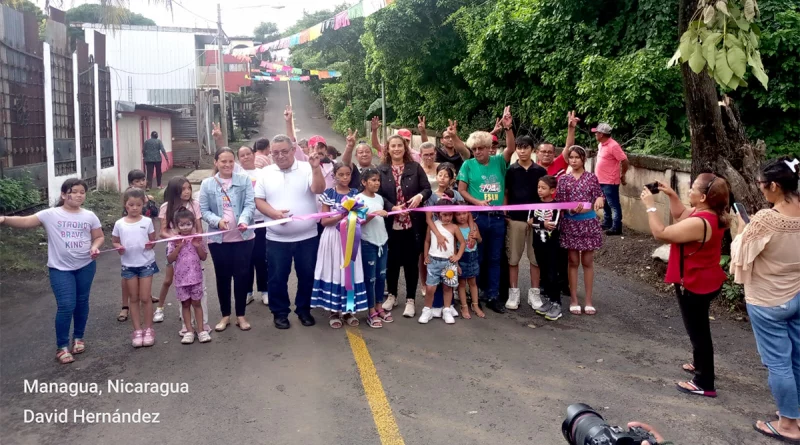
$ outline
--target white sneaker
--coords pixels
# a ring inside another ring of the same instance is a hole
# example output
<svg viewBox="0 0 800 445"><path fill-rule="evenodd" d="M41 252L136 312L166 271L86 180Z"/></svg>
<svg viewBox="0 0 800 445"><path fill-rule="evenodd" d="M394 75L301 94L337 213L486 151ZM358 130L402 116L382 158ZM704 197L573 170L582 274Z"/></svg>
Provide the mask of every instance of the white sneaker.
<svg viewBox="0 0 800 445"><path fill-rule="evenodd" d="M427 324L433 317L432 311L431 308L425 307L424 307L422 311L422 313L418 320L419 323L423 324Z"/></svg>
<svg viewBox="0 0 800 445"><path fill-rule="evenodd" d="M431 309L433 317L434 318L442 318L443 314L443 308L433 308Z"/></svg>
<svg viewBox="0 0 800 445"><path fill-rule="evenodd" d="M451 311L448 308L443 311L443 319L446 324L454 324L455 320L453 316Z"/></svg>
<svg viewBox="0 0 800 445"><path fill-rule="evenodd" d="M386 301L383 303L382 308L386 311L390 311L392 309L398 305L396 296L392 295L388 295Z"/></svg>
<svg viewBox="0 0 800 445"><path fill-rule="evenodd" d="M195 336L194 332L186 332L183 336L181 342L183 344L192 344L195 340Z"/></svg>
<svg viewBox="0 0 800 445"><path fill-rule="evenodd" d="M262 302L264 305L268 305L269 303L268 292L262 292L261 295Z"/></svg>
<svg viewBox="0 0 800 445"><path fill-rule="evenodd" d="M454 318L458 318L459 317L459 313L458 312L452 304L449 308L451 314Z"/></svg>
<svg viewBox="0 0 800 445"><path fill-rule="evenodd" d="M248 305L252 303L255 299L256 298L254 294L256 294L253 292L249 292L247 295L246 301L246 305Z"/></svg>
<svg viewBox="0 0 800 445"><path fill-rule="evenodd" d="M542 307L543 303L540 294L540 288L531 288L528 292L528 301L531 307L536 310ZM519 298L519 294L517 292L517 298Z"/></svg>
<svg viewBox="0 0 800 445"><path fill-rule="evenodd" d="M519 288L509 288L509 296L505 306L508 309L515 310L519 308L520 296L520 292ZM541 300L540 303L541 306Z"/></svg>
<svg viewBox="0 0 800 445"><path fill-rule="evenodd" d="M198 335L199 342L201 343L205 343L211 341L211 337L209 333L205 331L201 331Z"/></svg>
<svg viewBox="0 0 800 445"><path fill-rule="evenodd" d="M153 318L153 322L157 323L162 322L163 322L164 318L164 309L160 307L156 307L155 312Z"/></svg>
<svg viewBox="0 0 800 445"><path fill-rule="evenodd" d="M407 299L404 312L403 311L403 316L407 318L413 318L415 315L415 307L414 300L412 299Z"/></svg>

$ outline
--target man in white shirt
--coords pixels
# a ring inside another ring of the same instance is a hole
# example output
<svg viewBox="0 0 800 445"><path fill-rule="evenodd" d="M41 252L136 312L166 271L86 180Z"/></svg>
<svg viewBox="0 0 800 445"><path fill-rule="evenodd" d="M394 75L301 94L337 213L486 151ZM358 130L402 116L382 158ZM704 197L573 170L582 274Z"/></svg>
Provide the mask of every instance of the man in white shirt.
<svg viewBox="0 0 800 445"><path fill-rule="evenodd" d="M304 326L312 326L316 323L310 312L310 302L319 240L316 220L292 221L267 228L266 237L268 241L267 253L269 306L274 316L274 324L279 329L288 329L290 325L288 318L290 307L288 282L293 260L298 283L295 299L295 312ZM266 216L265 221L278 220L294 215L302 216L317 213L316 196L325 190L325 179L321 168L319 155L311 150L307 162L295 159L296 147L289 136L277 135L272 139L271 148L273 164L263 168L257 183L255 193L257 209Z"/></svg>

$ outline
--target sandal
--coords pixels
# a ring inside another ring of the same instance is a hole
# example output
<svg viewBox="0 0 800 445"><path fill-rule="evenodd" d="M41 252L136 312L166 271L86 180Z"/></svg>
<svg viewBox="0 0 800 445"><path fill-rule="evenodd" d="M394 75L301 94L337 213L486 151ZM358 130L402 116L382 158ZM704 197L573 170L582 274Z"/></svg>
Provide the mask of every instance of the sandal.
<svg viewBox="0 0 800 445"><path fill-rule="evenodd" d="M334 329L338 329L342 328L343 324L342 320L338 315L332 314L329 319L329 326Z"/></svg>
<svg viewBox="0 0 800 445"><path fill-rule="evenodd" d="M376 313L368 315L367 319L367 323L369 327L374 328L383 328L381 316L376 311Z"/></svg>
<svg viewBox="0 0 800 445"><path fill-rule="evenodd" d="M221 332L225 330L230 323L229 317L223 317L223 321L222 319L215 327L216 332Z"/></svg>
<svg viewBox="0 0 800 445"><path fill-rule="evenodd" d="M597 312L595 308L592 306L588 305L584 307L584 313L587 315L595 315Z"/></svg>
<svg viewBox="0 0 800 445"><path fill-rule="evenodd" d="M354 314L348 313L343 316L343 320L349 325L347 326L355 327L359 325L360 323L358 319L356 318Z"/></svg>
<svg viewBox="0 0 800 445"><path fill-rule="evenodd" d="M251 325L245 320L242 322L239 321L240 318L244 319L241 317L237 317L237 321L235 322L236 326L240 328L240 330L245 331L247 331L251 329Z"/></svg>
<svg viewBox="0 0 800 445"><path fill-rule="evenodd" d="M462 304L461 307L461 314L462 318L467 319L471 319L471 316L469 310L469 306L465 304Z"/></svg>
<svg viewBox="0 0 800 445"><path fill-rule="evenodd" d="M391 312L387 311L386 311L381 307L377 312L378 316L380 317L382 321L387 323L391 323L394 321Z"/></svg>
<svg viewBox="0 0 800 445"><path fill-rule="evenodd" d="M82 339L74 339L73 347L71 352L73 355L82 353L86 350L85 343Z"/></svg>
<svg viewBox="0 0 800 445"><path fill-rule="evenodd" d="M485 314L482 310L479 303L475 302L473 303L472 304L472 309L479 318L485 318Z"/></svg>
<svg viewBox="0 0 800 445"><path fill-rule="evenodd" d="M65 347L58 350L56 357L57 360L62 364L67 364L71 363L75 361L73 355L69 352L68 348Z"/></svg>
<svg viewBox="0 0 800 445"><path fill-rule="evenodd" d="M127 306L123 306L117 318L118 322L123 322L127 321L129 314L129 307Z"/></svg>
<svg viewBox="0 0 800 445"><path fill-rule="evenodd" d="M757 421L753 423L753 428L758 432L766 436L777 440L785 443L794 444L800 444L800 439L795 439L784 436L772 425L772 421L764 422L762 421ZM759 422L766 426L769 430L769 432L759 427Z"/></svg>
<svg viewBox="0 0 800 445"><path fill-rule="evenodd" d="M582 313L582 309L580 305L571 305L569 308L569 312L573 315L581 315Z"/></svg>
<svg viewBox="0 0 800 445"><path fill-rule="evenodd" d="M691 387L689 388L682 387L679 383L675 385L679 391L689 394L696 395L713 398L717 397L716 391L710 391L704 390L700 388L692 381L682 382L686 384Z"/></svg>
<svg viewBox="0 0 800 445"><path fill-rule="evenodd" d="M682 370L689 373L694 374L696 370L695 366L691 363L686 363L682 365Z"/></svg>

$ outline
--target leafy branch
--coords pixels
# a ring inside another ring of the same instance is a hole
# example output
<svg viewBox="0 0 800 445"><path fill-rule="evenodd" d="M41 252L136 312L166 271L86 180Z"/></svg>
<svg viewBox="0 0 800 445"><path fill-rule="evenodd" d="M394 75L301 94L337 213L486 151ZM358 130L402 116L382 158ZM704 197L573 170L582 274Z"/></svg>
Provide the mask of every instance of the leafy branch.
<svg viewBox="0 0 800 445"><path fill-rule="evenodd" d="M755 22L760 12L755 0L700 0L687 29L681 37L679 47L666 66L673 67L679 62L688 63L693 72L698 74L707 68L707 73L723 88L734 90L741 86L748 86L744 78L748 66L755 77L767 90L769 79L764 69L759 48L761 33L759 26Z"/></svg>

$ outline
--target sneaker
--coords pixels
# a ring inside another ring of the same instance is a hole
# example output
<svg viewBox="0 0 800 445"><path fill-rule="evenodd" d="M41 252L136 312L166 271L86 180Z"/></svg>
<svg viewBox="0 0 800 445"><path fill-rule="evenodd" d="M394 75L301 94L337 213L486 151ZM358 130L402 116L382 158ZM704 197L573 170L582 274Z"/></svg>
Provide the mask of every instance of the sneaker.
<svg viewBox="0 0 800 445"><path fill-rule="evenodd" d="M418 320L419 323L423 324L427 324L433 317L432 311L431 308L425 307L424 307L420 316Z"/></svg>
<svg viewBox="0 0 800 445"><path fill-rule="evenodd" d="M149 347L149 346L153 346L155 342L155 333L153 329L149 328L144 331L144 336L142 346Z"/></svg>
<svg viewBox="0 0 800 445"><path fill-rule="evenodd" d="M507 309L515 310L519 308L520 296L520 292L519 288L509 288L509 297L505 305Z"/></svg>
<svg viewBox="0 0 800 445"><path fill-rule="evenodd" d="M459 316L459 314L457 310L455 309L454 305L452 305L447 309L449 309L451 314L454 318L458 318Z"/></svg>
<svg viewBox="0 0 800 445"><path fill-rule="evenodd" d="M448 308L443 311L443 319L446 324L454 324L455 320L452 314L449 309L451 308Z"/></svg>
<svg viewBox="0 0 800 445"><path fill-rule="evenodd" d="M211 337L209 333L205 331L201 331L198 335L199 342L202 343L210 342L211 341Z"/></svg>
<svg viewBox="0 0 800 445"><path fill-rule="evenodd" d="M143 336L144 334L142 330L137 330L132 333L131 339L132 337L132 345L134 348L138 348L143 346Z"/></svg>
<svg viewBox="0 0 800 445"><path fill-rule="evenodd" d="M557 320L562 317L562 311L560 303L553 303L550 309L545 315L545 319L552 321Z"/></svg>
<svg viewBox="0 0 800 445"><path fill-rule="evenodd" d="M157 307L154 314L153 319L153 323L158 323L163 322L164 318L164 308L160 307Z"/></svg>
<svg viewBox="0 0 800 445"><path fill-rule="evenodd" d="M189 332L187 331L182 337L181 343L184 344L191 344L195 341L195 336L194 332Z"/></svg>
<svg viewBox="0 0 800 445"><path fill-rule="evenodd" d="M403 311L403 316L407 318L413 318L415 315L415 303L413 299L407 299L404 312Z"/></svg>
<svg viewBox="0 0 800 445"><path fill-rule="evenodd" d="M534 311L539 315L545 315L551 308L553 304L552 302L548 300L548 301L544 302L542 306L539 308Z"/></svg>
<svg viewBox="0 0 800 445"><path fill-rule="evenodd" d="M389 311L398 305L396 296L389 294L391 295L388 295L385 302L384 302L382 306L385 311Z"/></svg>
<svg viewBox="0 0 800 445"><path fill-rule="evenodd" d="M528 294L528 301L531 307L535 310L540 308L544 304L541 298L540 289L536 288L530 288Z"/></svg>
<svg viewBox="0 0 800 445"><path fill-rule="evenodd" d="M433 308L431 309L433 317L434 318L442 318L443 314L443 308Z"/></svg>
<svg viewBox="0 0 800 445"><path fill-rule="evenodd" d="M191 331L188 331L185 326L182 325L182 326L179 332L179 336L182 337L186 335L186 334Z"/></svg>
<svg viewBox="0 0 800 445"><path fill-rule="evenodd" d="M268 291L262 291L261 294L262 303L265 305L269 305Z"/></svg>
<svg viewBox="0 0 800 445"><path fill-rule="evenodd" d="M248 305L255 301L255 297L253 292L248 292L246 299L246 305Z"/></svg>

